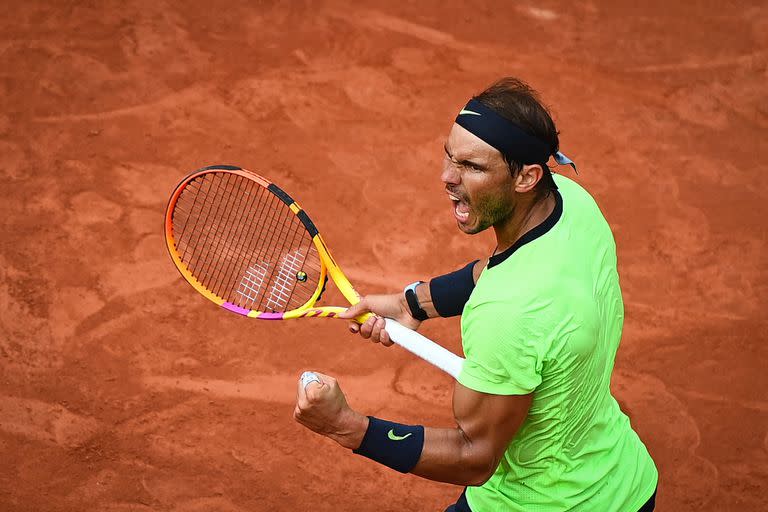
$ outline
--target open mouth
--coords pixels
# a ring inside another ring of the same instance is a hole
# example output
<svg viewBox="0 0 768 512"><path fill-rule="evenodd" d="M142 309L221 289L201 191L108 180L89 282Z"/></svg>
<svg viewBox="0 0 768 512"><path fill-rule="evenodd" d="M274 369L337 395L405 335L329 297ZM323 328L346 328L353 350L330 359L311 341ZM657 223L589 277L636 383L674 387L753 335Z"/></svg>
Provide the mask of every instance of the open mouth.
<svg viewBox="0 0 768 512"><path fill-rule="evenodd" d="M464 223L469 219L470 208L467 202L461 197L453 193L448 192L449 199L452 201L454 209L454 215L459 222Z"/></svg>

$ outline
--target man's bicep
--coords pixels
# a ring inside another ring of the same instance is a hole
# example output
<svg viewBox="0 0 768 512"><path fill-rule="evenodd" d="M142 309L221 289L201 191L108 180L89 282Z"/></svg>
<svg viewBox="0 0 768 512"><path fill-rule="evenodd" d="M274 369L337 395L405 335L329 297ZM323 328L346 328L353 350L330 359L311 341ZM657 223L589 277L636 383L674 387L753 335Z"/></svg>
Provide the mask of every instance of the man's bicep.
<svg viewBox="0 0 768 512"><path fill-rule="evenodd" d="M498 395L479 392L471 389L457 382L454 391L453 403L455 420L473 451L477 451L476 455L485 458L493 457L495 467L507 446L521 426L527 415L532 401L532 393L521 395Z"/></svg>
<svg viewBox="0 0 768 512"><path fill-rule="evenodd" d="M476 486L481 485L491 477L496 469L506 448L523 422L531 403L531 395L496 395L479 392L466 387L457 382L454 389L454 412L457 428L425 428L423 449L418 463L412 472L429 479L458 484Z"/></svg>

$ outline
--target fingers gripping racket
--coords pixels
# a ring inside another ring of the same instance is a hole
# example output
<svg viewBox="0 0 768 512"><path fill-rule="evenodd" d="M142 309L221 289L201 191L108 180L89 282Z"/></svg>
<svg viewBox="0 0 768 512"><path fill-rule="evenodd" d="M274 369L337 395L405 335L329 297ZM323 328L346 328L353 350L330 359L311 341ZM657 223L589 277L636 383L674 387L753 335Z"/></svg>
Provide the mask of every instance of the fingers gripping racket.
<svg viewBox="0 0 768 512"><path fill-rule="evenodd" d="M359 303L360 297L333 258L314 224L304 210L282 189L257 174L235 166L215 165L193 172L180 183L172 194L166 213L165 228L167 246L172 259L184 278L201 294L218 305L232 312L252 318L267 320L283 320L312 317L335 317L347 308L336 306L317 306L330 277L350 304ZM391 319L386 320L386 330L394 342L457 378L463 362L462 358ZM355 320L363 323L371 314L366 314Z"/></svg>

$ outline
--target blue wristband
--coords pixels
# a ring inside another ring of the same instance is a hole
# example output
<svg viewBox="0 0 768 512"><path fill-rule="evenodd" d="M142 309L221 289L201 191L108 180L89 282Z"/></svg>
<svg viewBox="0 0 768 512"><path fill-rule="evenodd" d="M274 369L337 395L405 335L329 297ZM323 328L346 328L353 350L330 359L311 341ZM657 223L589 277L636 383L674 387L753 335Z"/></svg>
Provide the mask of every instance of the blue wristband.
<svg viewBox="0 0 768 512"><path fill-rule="evenodd" d="M473 267L478 260L475 260L459 270L454 272L433 278L429 283L432 302L438 314L442 317L448 317L460 315L475 286L473 275Z"/></svg>
<svg viewBox="0 0 768 512"><path fill-rule="evenodd" d="M403 425L369 416L369 424L362 442L359 448L353 451L358 454L380 463L402 473L408 473L415 467L420 458L424 443L424 426L417 426Z"/></svg>

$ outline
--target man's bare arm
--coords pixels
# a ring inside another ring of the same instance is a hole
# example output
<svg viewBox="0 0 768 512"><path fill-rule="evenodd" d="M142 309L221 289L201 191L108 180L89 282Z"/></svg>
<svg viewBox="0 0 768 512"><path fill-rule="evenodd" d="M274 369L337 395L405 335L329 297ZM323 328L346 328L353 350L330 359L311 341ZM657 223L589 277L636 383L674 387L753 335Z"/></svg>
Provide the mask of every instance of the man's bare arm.
<svg viewBox="0 0 768 512"><path fill-rule="evenodd" d="M525 419L532 401L532 395L494 395L477 392L455 383L453 405L456 428L427 428L395 424L387 435L377 429L384 420L371 419L350 408L335 378L313 371L317 381L305 384L300 380L298 384L297 403L294 413L296 420L316 432L333 439L343 446L375 460L401 471L407 471L428 479L462 485L481 485L493 474L505 450ZM362 447L373 427L373 443ZM414 445L412 440L421 438L420 445ZM411 462L414 450L418 450ZM418 432L423 430L423 438Z"/></svg>
<svg viewBox="0 0 768 512"><path fill-rule="evenodd" d="M525 419L532 401L532 394L524 395L494 395L476 392L456 382L454 392L453 403L454 415L457 426L452 429L426 428L424 446L418 463L411 472L424 478L461 485L481 485L493 474L505 450Z"/></svg>
<svg viewBox="0 0 768 512"><path fill-rule="evenodd" d="M338 318L352 319L369 312L379 316L392 318L409 328L417 330L421 322L412 317L409 306L403 293L399 292L394 294L378 295L370 295L363 297L361 301L347 309L344 313L340 314ZM358 333L364 338L389 346L393 344L384 328L385 324L384 318L371 317L363 325L358 325L353 321L349 323L349 328L352 333ZM427 314L430 319L439 316L432 299L429 283L422 283L415 288L415 292L422 308ZM475 284L488 262L488 257L475 262L472 269L473 279Z"/></svg>

